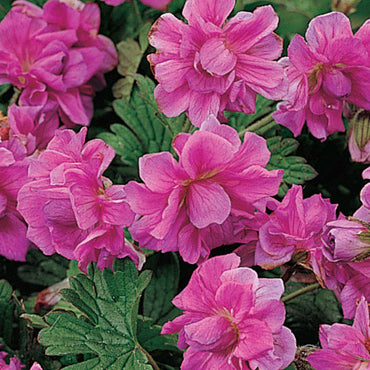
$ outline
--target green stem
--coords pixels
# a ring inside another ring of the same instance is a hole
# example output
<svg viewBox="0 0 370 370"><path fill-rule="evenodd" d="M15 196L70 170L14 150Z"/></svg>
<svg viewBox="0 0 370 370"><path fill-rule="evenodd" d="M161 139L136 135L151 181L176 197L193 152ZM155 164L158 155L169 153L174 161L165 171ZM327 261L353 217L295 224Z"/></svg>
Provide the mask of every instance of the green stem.
<svg viewBox="0 0 370 370"><path fill-rule="evenodd" d="M19 95L20 97L21 90L17 89L19 88L14 87L14 91L13 95L10 100L9 102L9 106L10 106L15 103L17 102Z"/></svg>
<svg viewBox="0 0 370 370"><path fill-rule="evenodd" d="M138 343L137 344L139 350L143 352L147 358L149 363L153 368L155 370L160 370L159 366L157 364L150 354Z"/></svg>
<svg viewBox="0 0 370 370"><path fill-rule="evenodd" d="M302 288L297 290L287 295L280 300L283 302L287 302L295 298L308 292L314 291L320 287L320 285L319 283L315 283Z"/></svg>
<svg viewBox="0 0 370 370"><path fill-rule="evenodd" d="M263 128L268 127L270 128L277 124L274 122L276 121L270 122L273 120L272 117L272 113L271 113L266 116L253 124L249 126L240 132L239 131L239 135L240 137L244 137L244 134L247 132L255 132Z"/></svg>
<svg viewBox="0 0 370 370"><path fill-rule="evenodd" d="M139 24L142 24L142 19L141 14L139 10L138 5L136 0L132 0L130 1L133 12L138 21Z"/></svg>

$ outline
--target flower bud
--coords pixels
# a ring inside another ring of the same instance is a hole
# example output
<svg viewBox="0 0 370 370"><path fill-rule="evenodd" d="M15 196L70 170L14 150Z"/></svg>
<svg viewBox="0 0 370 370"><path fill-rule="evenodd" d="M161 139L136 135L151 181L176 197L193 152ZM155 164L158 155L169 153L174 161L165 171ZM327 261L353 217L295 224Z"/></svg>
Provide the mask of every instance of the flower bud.
<svg viewBox="0 0 370 370"><path fill-rule="evenodd" d="M360 0L332 0L332 10L335 11L339 11L347 15L352 13L356 11L356 7Z"/></svg>
<svg viewBox="0 0 370 370"><path fill-rule="evenodd" d="M370 111L363 110L359 110L355 115L351 122L351 126L349 134L349 140L348 145L352 160L356 162L370 163Z"/></svg>

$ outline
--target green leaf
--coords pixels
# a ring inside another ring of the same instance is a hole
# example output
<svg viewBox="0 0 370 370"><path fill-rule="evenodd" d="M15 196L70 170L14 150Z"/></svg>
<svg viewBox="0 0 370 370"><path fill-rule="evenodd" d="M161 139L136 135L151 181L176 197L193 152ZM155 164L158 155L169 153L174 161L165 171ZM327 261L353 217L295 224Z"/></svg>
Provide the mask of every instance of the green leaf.
<svg viewBox="0 0 370 370"><path fill-rule="evenodd" d="M283 197L289 188L288 185L297 184L302 184L316 177L318 174L312 166L310 166L304 158L296 156L288 156L297 150L299 142L292 138L284 138L280 137L274 137L267 139L267 145L271 153L270 160L266 167L268 170L279 169L283 169L284 173L281 186L280 187L278 195Z"/></svg>
<svg viewBox="0 0 370 370"><path fill-rule="evenodd" d="M110 128L113 133L105 132L97 135L115 149L117 155L119 155L123 164L137 171L138 163L138 158L147 153L153 153L163 151L170 151L173 137L182 130L187 121L185 114L175 118L169 118L160 113L154 98L154 91L155 83L150 79L136 74L137 84L129 102L120 99L113 102L113 108L117 115L123 120L124 124L113 124ZM132 169L126 172L132 173ZM124 171L120 171L124 176Z"/></svg>
<svg viewBox="0 0 370 370"><path fill-rule="evenodd" d="M164 254L158 253L149 258L146 264L146 267L153 271L152 279L144 294L143 301L143 310L144 316L150 317L157 323L163 323L162 319L168 315L174 308L173 304L171 302L178 290L179 277L180 273L179 263L177 255L173 253L168 253Z"/></svg>
<svg viewBox="0 0 370 370"><path fill-rule="evenodd" d="M182 353L182 352L177 345L178 337L176 334L166 335L162 335L160 334L162 327L161 325L156 325L151 318L139 316L138 323L138 340L141 345L149 352L158 351L172 351Z"/></svg>
<svg viewBox="0 0 370 370"><path fill-rule="evenodd" d="M1 96L7 92L11 87L11 84L3 84L1 85L0 86L0 96Z"/></svg>
<svg viewBox="0 0 370 370"><path fill-rule="evenodd" d="M0 318L1 316L0 325L0 337L4 338L5 342L9 344L11 343L13 330L13 318L14 304L11 302L13 290L11 286L7 281L2 279L0 282Z"/></svg>
<svg viewBox="0 0 370 370"><path fill-rule="evenodd" d="M113 86L113 96L118 99L119 98L124 100L129 101L132 89L135 79L134 75L137 71L143 55L146 49L142 50L141 46L133 39L127 39L117 44L118 55L119 57L119 62L117 68L118 73L124 77L123 79L119 79Z"/></svg>
<svg viewBox="0 0 370 370"><path fill-rule="evenodd" d="M128 259L114 262L114 273L109 268L102 271L97 269L95 264L88 267L88 275L82 274L75 275L70 278L71 288L62 290L61 295L82 313L78 316L71 311L58 310L52 311L43 318L48 327L42 329L39 335L39 342L47 347L46 354L50 356L73 355L81 355L96 356L80 363L68 366L64 369L89 369L93 368L102 369L151 369L144 351L142 351L137 339L136 327L138 304L143 291L150 282L150 271L145 271L138 276L134 263Z"/></svg>
<svg viewBox="0 0 370 370"><path fill-rule="evenodd" d="M334 294L331 290L323 289L317 289L315 290L301 295L285 303L286 312L287 312L285 325L292 329L297 338L298 343L316 343L318 340L318 330L320 324L331 324L342 321L341 307ZM291 280L286 286L286 287L283 297L297 290L306 286L306 284L293 282Z"/></svg>
<svg viewBox="0 0 370 370"><path fill-rule="evenodd" d="M30 283L42 286L50 286L59 282L65 278L69 263L69 261L59 255L55 254L51 256L45 256L41 251L34 249L30 249L28 252L26 257L27 263L19 267L17 271L18 276L24 281Z"/></svg>
<svg viewBox="0 0 370 370"><path fill-rule="evenodd" d="M225 112L225 115L228 120L228 124L234 128L240 133L248 127L258 121L267 114L271 112L275 103L272 101L265 98L260 95L257 95L256 104L256 108L255 113L247 115L248 114L237 112Z"/></svg>
<svg viewBox="0 0 370 370"><path fill-rule="evenodd" d="M48 326L42 317L36 314L22 314L20 317L26 320L29 327L35 328L39 328L39 329L43 328L48 327Z"/></svg>
<svg viewBox="0 0 370 370"><path fill-rule="evenodd" d="M2 0L0 3L0 21L4 18L6 14L10 11L11 7L12 0Z"/></svg>

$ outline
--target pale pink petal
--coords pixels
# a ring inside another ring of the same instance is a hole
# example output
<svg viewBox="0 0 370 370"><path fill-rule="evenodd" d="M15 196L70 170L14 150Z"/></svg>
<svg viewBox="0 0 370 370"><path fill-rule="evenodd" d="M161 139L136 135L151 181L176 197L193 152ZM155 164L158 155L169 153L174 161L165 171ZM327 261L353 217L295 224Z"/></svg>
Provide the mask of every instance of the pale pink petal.
<svg viewBox="0 0 370 370"><path fill-rule="evenodd" d="M194 179L198 176L206 174L223 167L230 162L233 157L234 148L231 143L218 135L211 132L203 131L196 131L188 140L182 152L182 155L180 159L180 163L188 174Z"/></svg>
<svg viewBox="0 0 370 370"><path fill-rule="evenodd" d="M217 0L188 0L185 4L183 11L183 16L188 20L189 24L198 24L198 17L201 17L203 21L212 23L220 27L224 22L233 9L235 4L235 0L225 0L221 2Z"/></svg>
<svg viewBox="0 0 370 370"><path fill-rule="evenodd" d="M189 108L191 97L191 92L186 84L185 84L170 93L166 91L159 85L155 88L154 93L158 106L159 110L169 117L176 117Z"/></svg>
<svg viewBox="0 0 370 370"><path fill-rule="evenodd" d="M186 198L186 202L188 209L189 218L193 225L200 229L208 226L213 223L222 224L230 214L231 204L230 199L224 189L218 184L209 180L203 180L192 183L189 187Z"/></svg>
<svg viewBox="0 0 370 370"><path fill-rule="evenodd" d="M204 70L211 74L215 74L221 76L225 75L233 70L236 64L237 60L237 56L233 52L226 48L225 44L219 37L209 39L205 42L200 50L200 62Z"/></svg>
<svg viewBox="0 0 370 370"><path fill-rule="evenodd" d="M169 152L160 152L162 153L147 154L139 159L140 177L151 191L162 193L166 193L172 190L174 186L178 183L178 179L182 174L186 179L186 174L182 171L177 162Z"/></svg>
<svg viewBox="0 0 370 370"><path fill-rule="evenodd" d="M189 118L193 125L199 127L204 120L206 120L208 116L212 114L217 115L219 110L220 102L220 95L216 93L198 93L193 91L190 96L189 103L189 110L188 112Z"/></svg>

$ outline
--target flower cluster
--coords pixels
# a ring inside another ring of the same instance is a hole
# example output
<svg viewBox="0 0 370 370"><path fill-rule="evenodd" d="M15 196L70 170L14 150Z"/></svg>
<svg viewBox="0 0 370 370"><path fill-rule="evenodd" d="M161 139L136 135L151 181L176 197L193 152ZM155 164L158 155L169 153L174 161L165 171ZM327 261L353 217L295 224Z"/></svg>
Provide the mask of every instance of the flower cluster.
<svg viewBox="0 0 370 370"><path fill-rule="evenodd" d="M282 39L273 33L278 23L278 18L271 6L260 7L252 13L241 12L224 24L226 19L233 9L236 0L187 0L182 13L188 24L182 22L169 13L161 16L152 27L149 38L151 45L158 49L158 53L149 55L148 59L159 83L155 90L155 96L161 111L168 116L172 117L186 111L192 124L198 127L211 114L217 116L221 121L225 121L224 110L237 111L249 114L255 111L256 94L259 93L270 99L282 99L286 92L285 75L282 67L274 60L282 54Z"/></svg>
<svg viewBox="0 0 370 370"><path fill-rule="evenodd" d="M306 120L310 132L317 138L324 139L335 131L344 131L342 116L344 101L368 110L370 109L370 97L368 93L370 86L370 52L369 48L370 28L370 22L365 23L354 36L348 18L342 13L332 12L328 14L317 17L311 21L306 33L307 44L301 35L296 35L288 47L288 58L283 58L280 62L285 69L289 82L289 90L284 102L278 105L278 109L273 116L277 122L289 128L295 136L299 135Z"/></svg>
<svg viewBox="0 0 370 370"><path fill-rule="evenodd" d="M37 137L40 145L44 144L45 135L50 140L56 127L59 116L65 125L71 127L76 124L89 125L93 110L92 101L94 91L102 88L105 84L103 74L113 69L117 63L117 54L113 44L108 38L98 34L100 19L100 14L98 6L92 3L84 4L79 1L70 2L61 0L49 0L42 9L26 1L16 1L14 6L0 24L0 84L9 82L21 90L18 109L31 117L34 125L38 122L42 128L29 127L28 132Z"/></svg>
<svg viewBox="0 0 370 370"><path fill-rule="evenodd" d="M91 261L96 261L98 268L111 267L115 257L122 258L129 255L139 266L143 262L139 254L131 245L125 244L123 227L131 224L134 216L125 200L125 194L122 185L112 185L109 179L101 176L114 157L114 150L100 140L96 139L84 144L87 129L83 129L77 134L70 130L58 131L43 153L30 164L29 176L32 180L22 187L18 195L18 209L28 224L27 237L48 256L56 252L69 259L75 259L79 261L79 266L84 272Z"/></svg>
<svg viewBox="0 0 370 370"><path fill-rule="evenodd" d="M181 368L185 370L194 368L235 370L247 369L274 370L283 369L293 360L296 348L294 335L283 324L285 317L284 305L279 300L284 290L283 284L280 279L259 279L255 271L248 268L239 267L240 258L233 254L213 258L203 263L193 274L186 288L174 298L173 304L184 311L182 315L164 325L161 334L180 332L178 344L179 348L183 349L187 348Z"/></svg>
<svg viewBox="0 0 370 370"><path fill-rule="evenodd" d="M242 145L237 132L229 126L220 124L215 117L210 117L199 129L192 134L181 133L175 138L173 146L180 159L178 163L169 152L146 155L139 160L140 175L145 184L131 182L124 186L131 209L138 215L129 230L132 236L143 247L165 252L178 250L185 261L195 263L207 258L212 248L231 243L235 233L233 221L239 221L230 216L253 218L256 207L264 208L267 198L276 194L283 174L280 170L269 171L264 168L271 156L264 139L252 133L246 133Z"/></svg>

